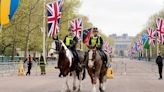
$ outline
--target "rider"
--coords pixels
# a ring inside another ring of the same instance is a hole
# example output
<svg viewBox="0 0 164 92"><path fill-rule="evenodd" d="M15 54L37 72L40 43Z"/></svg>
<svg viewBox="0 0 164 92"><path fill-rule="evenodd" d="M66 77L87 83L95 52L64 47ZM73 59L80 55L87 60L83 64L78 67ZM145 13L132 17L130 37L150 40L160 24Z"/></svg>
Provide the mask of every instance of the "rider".
<svg viewBox="0 0 164 92"><path fill-rule="evenodd" d="M100 55L101 56L103 60L106 65L107 66L108 66L107 63L108 59L107 61L107 57L104 51L103 50L103 40L101 36L99 35L98 34L98 29L99 28L95 27L93 29L92 27L93 35L92 37L91 35L89 42L89 46L95 46L96 44L96 49L99 51Z"/></svg>
<svg viewBox="0 0 164 92"><path fill-rule="evenodd" d="M78 43L78 39L74 33L73 32L72 28L70 26L68 30L69 32L69 34L65 36L64 41L63 41L67 47L69 50L70 48L70 50L73 54L75 61L77 60L79 63L79 59L76 49Z"/></svg>

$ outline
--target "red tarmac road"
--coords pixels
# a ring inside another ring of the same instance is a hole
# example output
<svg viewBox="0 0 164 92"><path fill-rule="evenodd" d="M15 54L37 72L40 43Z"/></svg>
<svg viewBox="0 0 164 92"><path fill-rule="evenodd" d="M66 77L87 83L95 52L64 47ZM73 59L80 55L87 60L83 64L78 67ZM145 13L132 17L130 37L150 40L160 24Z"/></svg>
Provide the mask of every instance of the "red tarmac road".
<svg viewBox="0 0 164 92"><path fill-rule="evenodd" d="M114 79L112 79L108 80L108 82L106 86L106 92L164 92L164 80L158 80L157 66L153 63L146 62L133 60L119 58L115 58L113 61L113 66L112 64L114 75ZM4 77L0 77L0 92L60 92L61 89L64 83L64 80L60 78L58 78L58 71L56 70L53 71L55 72L50 72L45 76L41 76L33 74L32 76L17 77L17 76ZM82 92L90 92L92 87L90 81L89 77L87 77L82 83Z"/></svg>

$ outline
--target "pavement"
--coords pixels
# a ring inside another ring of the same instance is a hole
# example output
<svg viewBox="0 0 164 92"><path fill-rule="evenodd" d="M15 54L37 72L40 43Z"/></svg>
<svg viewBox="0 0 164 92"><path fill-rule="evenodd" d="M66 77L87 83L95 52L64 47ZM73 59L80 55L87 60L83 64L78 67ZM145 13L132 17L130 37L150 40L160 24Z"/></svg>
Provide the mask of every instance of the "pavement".
<svg viewBox="0 0 164 92"><path fill-rule="evenodd" d="M108 81L106 85L106 92L164 92L164 80L158 80L158 72L156 64L153 62L148 62L142 61L132 60L125 58L115 58L113 59L112 68L113 66L114 79L108 79ZM41 76L33 71L31 76L15 76L17 75L10 76L0 77L0 92L60 92L65 82L65 79L59 78L58 75L58 70L51 70L51 72L48 72L46 76ZM92 86L89 78L87 75L87 77L82 83L82 92L91 92ZM70 78L70 83L72 83L72 78ZM97 89L98 89L98 85L97 84ZM98 90L96 91L99 92Z"/></svg>

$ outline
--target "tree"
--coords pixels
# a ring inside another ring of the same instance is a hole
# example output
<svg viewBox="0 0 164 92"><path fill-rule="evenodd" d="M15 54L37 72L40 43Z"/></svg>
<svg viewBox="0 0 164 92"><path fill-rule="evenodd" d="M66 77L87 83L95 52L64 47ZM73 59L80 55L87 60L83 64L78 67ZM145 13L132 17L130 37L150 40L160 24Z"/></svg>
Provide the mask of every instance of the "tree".
<svg viewBox="0 0 164 92"><path fill-rule="evenodd" d="M37 51L41 52L42 50L42 32L40 31L40 27L42 27L43 15L43 0L20 0L20 5L11 22L7 25L3 26L3 30L0 34L0 54L4 54L9 53L8 55L10 55L14 56L16 53L16 48L22 48L20 49L26 51L25 56L27 56L27 53L30 51ZM77 17L77 16L81 16L84 18L84 22L86 26L87 27L91 25L92 23L89 22L87 17L85 16L79 15L77 11L80 6L80 0L64 0L64 4L63 9L62 16L60 24L60 29L61 27L60 35L61 33L60 39L63 39L67 32L68 26L68 21L73 19ZM52 39L47 37L46 36L47 50L48 50L50 46ZM48 0L47 4L48 3L55 0Z"/></svg>

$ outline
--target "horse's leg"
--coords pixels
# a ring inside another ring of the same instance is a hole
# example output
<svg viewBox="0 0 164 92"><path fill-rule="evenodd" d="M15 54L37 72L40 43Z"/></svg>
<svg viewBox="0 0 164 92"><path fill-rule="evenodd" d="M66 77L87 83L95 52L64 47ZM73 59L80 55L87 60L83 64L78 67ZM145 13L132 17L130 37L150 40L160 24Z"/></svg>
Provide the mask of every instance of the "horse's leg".
<svg viewBox="0 0 164 92"><path fill-rule="evenodd" d="M100 92L105 92L105 88L106 78L103 76L102 75L99 79L99 88Z"/></svg>
<svg viewBox="0 0 164 92"><path fill-rule="evenodd" d="M92 85L92 91L90 92L96 92L96 88L97 78L93 72L94 71L90 71L89 74L91 79Z"/></svg>
<svg viewBox="0 0 164 92"><path fill-rule="evenodd" d="M81 92L81 83L83 78L83 74L85 71L86 70L81 70L83 71L79 73L79 85L78 92Z"/></svg>
<svg viewBox="0 0 164 92"><path fill-rule="evenodd" d="M65 79L65 83L67 84L64 84L60 92L66 92L64 91L68 92L72 92L71 91L68 84L68 78L69 80L68 75Z"/></svg>
<svg viewBox="0 0 164 92"><path fill-rule="evenodd" d="M76 84L76 72L74 70L73 75L73 91L75 91L77 89Z"/></svg>
<svg viewBox="0 0 164 92"><path fill-rule="evenodd" d="M67 76L66 79L66 86L67 88L66 92L71 92L71 90L70 90L68 82L69 76Z"/></svg>
<svg viewBox="0 0 164 92"><path fill-rule="evenodd" d="M90 92L96 92L96 88L97 78L94 73L94 70L90 68L87 68L88 73L90 77L92 85L92 91Z"/></svg>

